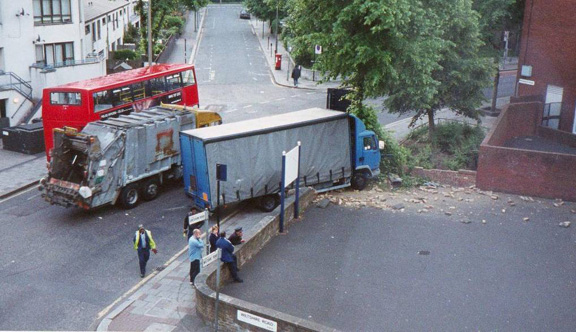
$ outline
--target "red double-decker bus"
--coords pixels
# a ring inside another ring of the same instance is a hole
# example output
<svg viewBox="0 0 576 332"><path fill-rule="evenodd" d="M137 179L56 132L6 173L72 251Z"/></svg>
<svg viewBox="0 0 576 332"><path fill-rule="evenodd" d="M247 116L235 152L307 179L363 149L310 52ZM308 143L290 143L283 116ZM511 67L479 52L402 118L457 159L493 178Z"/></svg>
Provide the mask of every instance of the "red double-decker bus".
<svg viewBox="0 0 576 332"><path fill-rule="evenodd" d="M50 151L53 146L53 129L68 126L80 130L88 123L97 120L143 110L161 103L168 104L177 104L189 106L199 106L199 99L194 66L186 64L158 64L151 66L130 70L105 76L44 89L43 93L42 112L46 150L48 161L50 157Z"/></svg>

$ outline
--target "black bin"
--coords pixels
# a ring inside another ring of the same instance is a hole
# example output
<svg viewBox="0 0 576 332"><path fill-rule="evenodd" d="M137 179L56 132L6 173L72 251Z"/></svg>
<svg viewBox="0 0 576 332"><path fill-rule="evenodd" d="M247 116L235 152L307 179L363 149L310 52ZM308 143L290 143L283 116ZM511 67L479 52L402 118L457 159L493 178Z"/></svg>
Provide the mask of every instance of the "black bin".
<svg viewBox="0 0 576 332"><path fill-rule="evenodd" d="M3 149L28 154L36 154L44 151L45 147L43 133L43 124L40 122L35 123L6 128L2 128Z"/></svg>
<svg viewBox="0 0 576 332"><path fill-rule="evenodd" d="M340 111L347 111L347 110L351 103L349 100L342 98L347 94L352 91L349 89L327 88L327 104L325 108Z"/></svg>

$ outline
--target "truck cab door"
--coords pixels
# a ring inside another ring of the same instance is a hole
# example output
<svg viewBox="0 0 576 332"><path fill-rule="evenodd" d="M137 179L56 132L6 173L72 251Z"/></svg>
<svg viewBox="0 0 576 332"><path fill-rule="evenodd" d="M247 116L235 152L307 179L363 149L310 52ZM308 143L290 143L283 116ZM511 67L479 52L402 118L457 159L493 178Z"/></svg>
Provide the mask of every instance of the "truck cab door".
<svg viewBox="0 0 576 332"><path fill-rule="evenodd" d="M377 140L375 135L370 133L360 134L360 142L358 154L358 163L357 167L365 165L369 167L372 171L379 168L380 158L381 158Z"/></svg>

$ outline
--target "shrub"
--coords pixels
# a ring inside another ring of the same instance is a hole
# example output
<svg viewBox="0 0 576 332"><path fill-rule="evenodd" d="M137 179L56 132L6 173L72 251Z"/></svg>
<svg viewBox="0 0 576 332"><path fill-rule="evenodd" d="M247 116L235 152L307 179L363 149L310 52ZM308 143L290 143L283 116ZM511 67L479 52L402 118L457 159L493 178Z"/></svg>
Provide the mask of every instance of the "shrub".
<svg viewBox="0 0 576 332"><path fill-rule="evenodd" d="M181 30L184 25L184 20L180 17L173 16L169 16L165 19L164 24L164 28L168 30L170 30L176 33L180 33Z"/></svg>
<svg viewBox="0 0 576 332"><path fill-rule="evenodd" d="M121 50L115 50L113 58L116 60L134 60L138 59L138 55L135 51L127 49L123 49Z"/></svg>

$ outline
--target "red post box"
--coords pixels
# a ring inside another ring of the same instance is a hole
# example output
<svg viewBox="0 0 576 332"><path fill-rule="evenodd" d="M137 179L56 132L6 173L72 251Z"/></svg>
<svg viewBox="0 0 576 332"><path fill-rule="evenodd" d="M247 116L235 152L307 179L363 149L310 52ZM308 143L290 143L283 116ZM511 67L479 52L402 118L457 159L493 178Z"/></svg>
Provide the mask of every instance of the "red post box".
<svg viewBox="0 0 576 332"><path fill-rule="evenodd" d="M282 54L277 54L279 53L275 54L275 69L277 70L281 70L282 56Z"/></svg>

